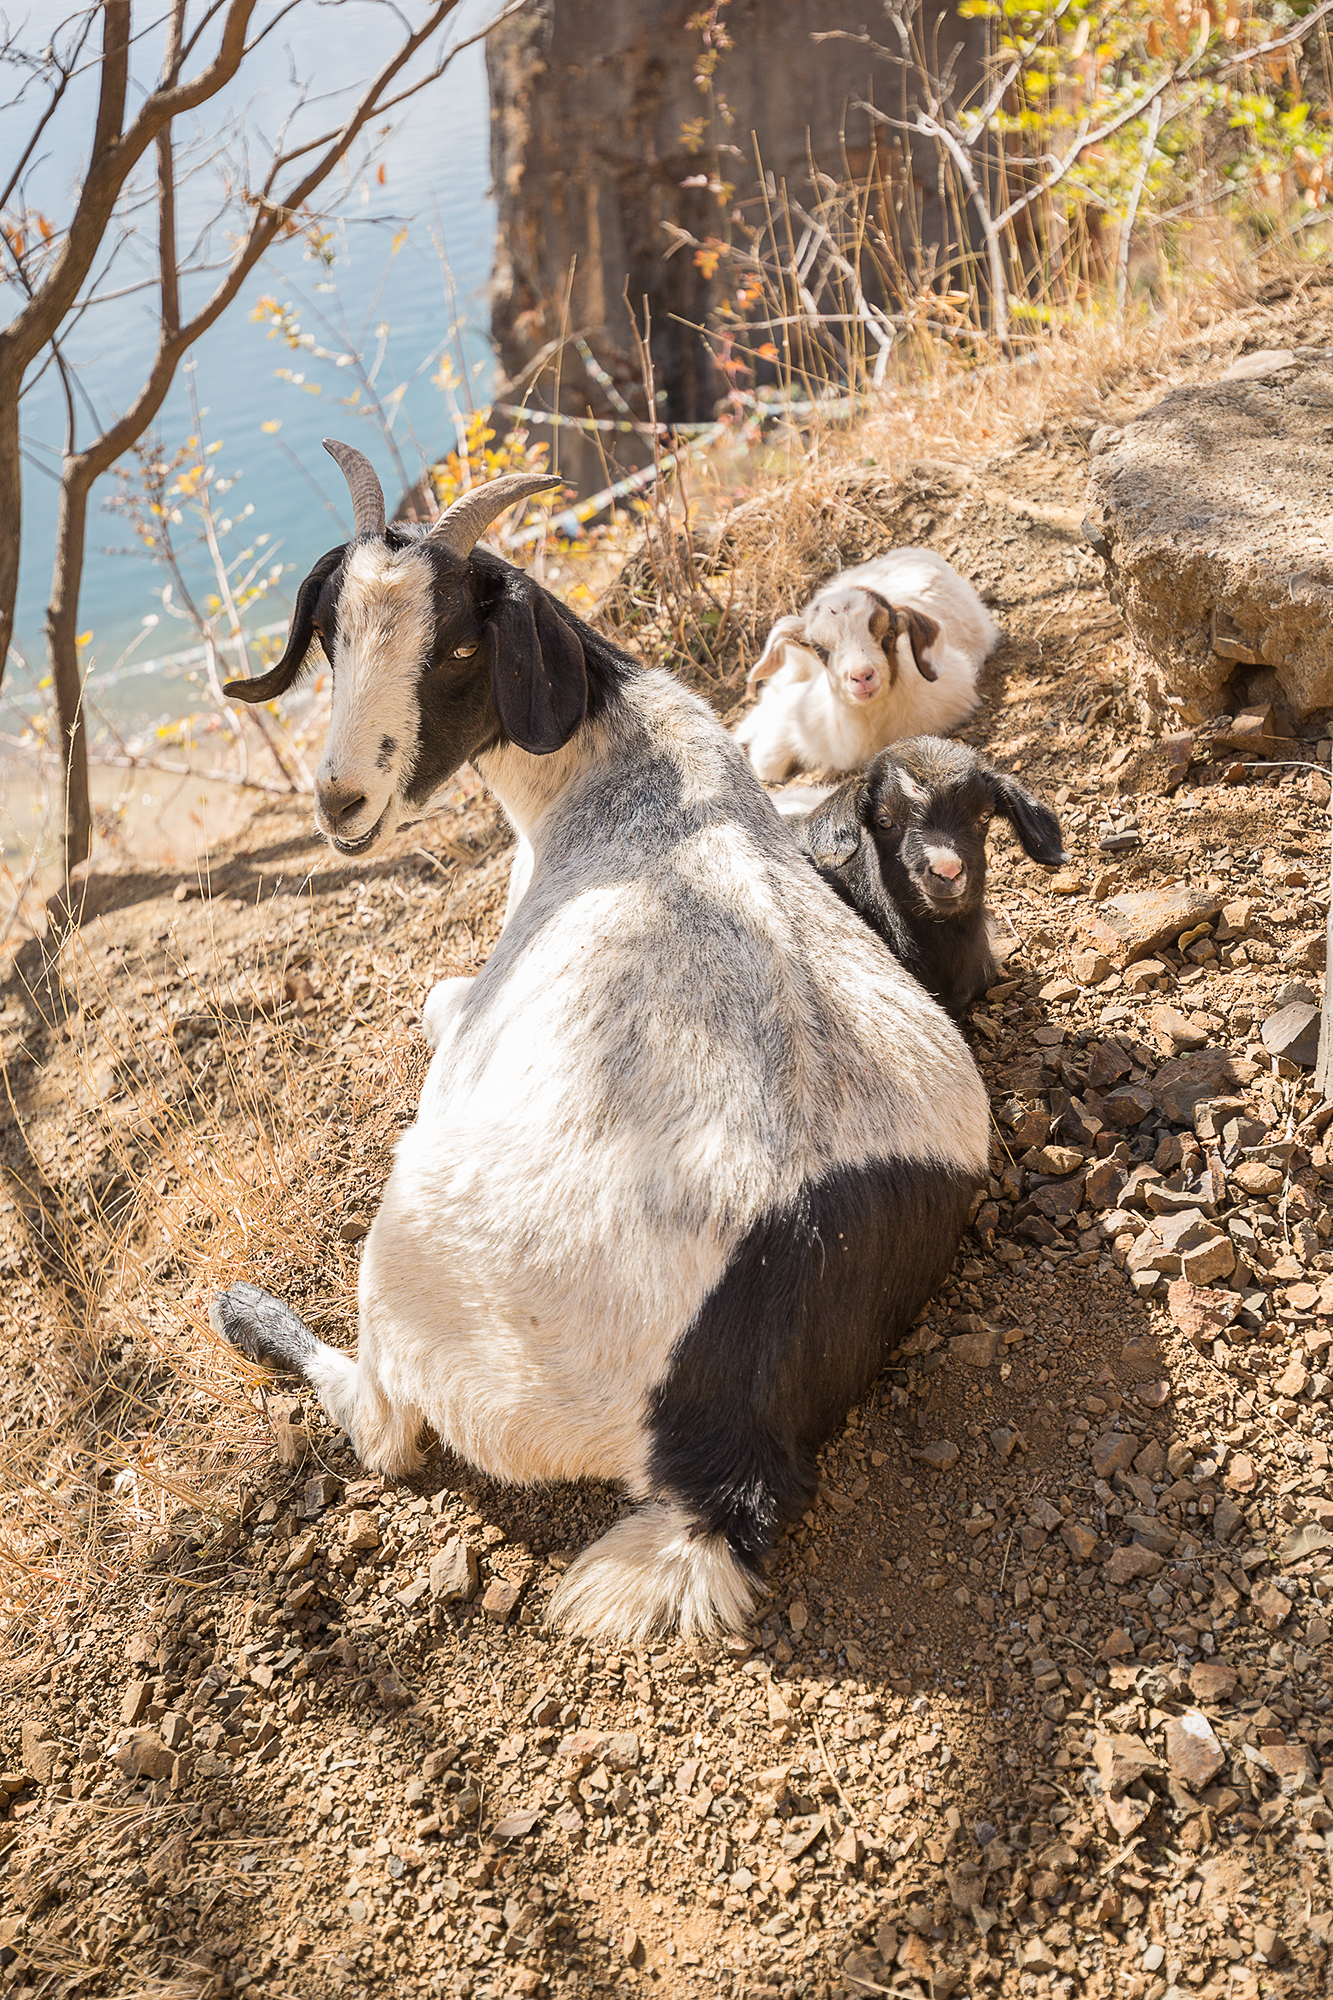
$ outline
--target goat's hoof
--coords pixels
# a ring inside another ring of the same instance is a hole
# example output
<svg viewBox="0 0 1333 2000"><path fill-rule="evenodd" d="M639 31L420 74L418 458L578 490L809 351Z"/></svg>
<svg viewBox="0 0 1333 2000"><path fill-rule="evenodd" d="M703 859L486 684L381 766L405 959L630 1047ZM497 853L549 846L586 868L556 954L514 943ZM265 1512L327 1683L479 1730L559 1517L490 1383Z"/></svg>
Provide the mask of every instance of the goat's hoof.
<svg viewBox="0 0 1333 2000"><path fill-rule="evenodd" d="M316 1341L304 1324L290 1309L257 1287L242 1281L216 1297L208 1312L213 1331L253 1361L281 1373L302 1373L302 1363L313 1350Z"/></svg>

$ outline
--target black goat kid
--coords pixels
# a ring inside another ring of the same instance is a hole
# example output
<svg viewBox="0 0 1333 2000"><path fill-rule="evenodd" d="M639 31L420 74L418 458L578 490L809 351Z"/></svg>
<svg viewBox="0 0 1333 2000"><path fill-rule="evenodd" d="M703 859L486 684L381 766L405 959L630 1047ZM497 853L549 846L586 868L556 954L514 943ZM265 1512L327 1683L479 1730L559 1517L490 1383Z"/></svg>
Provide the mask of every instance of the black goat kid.
<svg viewBox="0 0 1333 2000"><path fill-rule="evenodd" d="M1028 856L1049 868L1066 861L1059 822L1052 811L962 743L932 735L900 740L837 789L796 829L802 845L826 881L881 937L922 986L956 1018L994 981L997 967L984 900L987 825L996 812L1008 818Z"/></svg>

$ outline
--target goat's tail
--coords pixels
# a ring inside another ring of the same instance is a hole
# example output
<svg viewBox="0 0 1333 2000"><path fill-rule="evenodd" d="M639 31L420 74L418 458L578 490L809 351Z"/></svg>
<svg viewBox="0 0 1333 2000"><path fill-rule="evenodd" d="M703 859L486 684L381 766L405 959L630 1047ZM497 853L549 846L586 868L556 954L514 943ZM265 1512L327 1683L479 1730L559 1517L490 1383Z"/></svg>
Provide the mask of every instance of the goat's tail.
<svg viewBox="0 0 1333 2000"><path fill-rule="evenodd" d="M724 1533L697 1533L688 1512L671 1502L653 1502L620 1522L576 1560L558 1586L547 1613L552 1623L583 1634L634 1645L674 1629L687 1639L735 1630L749 1618L756 1600L756 1582L732 1550Z"/></svg>

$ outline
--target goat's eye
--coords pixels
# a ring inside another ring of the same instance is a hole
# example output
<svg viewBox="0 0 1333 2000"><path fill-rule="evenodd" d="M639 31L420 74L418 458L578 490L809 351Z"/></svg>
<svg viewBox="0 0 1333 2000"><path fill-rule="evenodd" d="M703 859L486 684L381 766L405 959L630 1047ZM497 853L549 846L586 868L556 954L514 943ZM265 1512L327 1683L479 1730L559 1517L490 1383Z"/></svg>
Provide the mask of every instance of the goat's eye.
<svg viewBox="0 0 1333 2000"><path fill-rule="evenodd" d="M468 659L474 656L478 649L479 641L454 648L451 657L455 659Z"/></svg>

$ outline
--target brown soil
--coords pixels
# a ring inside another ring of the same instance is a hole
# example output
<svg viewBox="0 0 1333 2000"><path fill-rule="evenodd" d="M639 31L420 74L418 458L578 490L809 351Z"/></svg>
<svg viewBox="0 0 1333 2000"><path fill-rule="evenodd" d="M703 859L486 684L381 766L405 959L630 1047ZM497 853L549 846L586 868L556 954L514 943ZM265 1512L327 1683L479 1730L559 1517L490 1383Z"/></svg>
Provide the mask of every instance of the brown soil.
<svg viewBox="0 0 1333 2000"><path fill-rule="evenodd" d="M1092 408L1000 445L988 462L842 475L844 553L884 536L932 542L989 591L1008 634L968 737L1060 805L1073 864L1055 886L997 832L992 892L1014 950L970 1030L998 1115L993 1181L949 1282L826 1455L820 1503L778 1548L763 1617L730 1643L620 1655L547 1633L541 1608L562 1566L621 1506L606 1490L503 1491L435 1452L410 1485L367 1480L318 1410L257 1382L207 1331L208 1295L242 1274L286 1296L328 1337L352 1345L357 1245L426 1069L418 1011L431 982L484 960L503 910L507 837L494 805L464 791L361 872L335 862L296 806L263 811L216 863L204 897L145 872L96 875L76 923L22 949L2 990L8 1124L0 1221L6 1493L0 1580L9 1661L0 1751L0 1987L24 1995L618 1995L1087 1994L1146 2000L1327 1992L1333 1773L1328 1666L1331 1255L1326 1160L1307 1071L1268 1056L1257 1030L1316 959L1327 867L1326 784L1306 769L1230 784L1206 757L1170 792L1164 752L1134 735L1126 691L1127 638L1078 539L1090 427L1132 414L1167 382L1124 379ZM1140 1215L1108 1236L1086 1182L1100 1163L1178 1168L1189 1127L1155 1106L1136 1126L1086 1122L1114 1087L1162 1090L1164 1004L1230 1061L1253 1132L1245 1161L1218 1159L1218 1215L1239 1247L1231 1324L1202 1334L1153 1273L1128 1280ZM1251 903L1243 925L1158 950L1155 990L1095 963L1079 930L1106 897L1182 877ZM1176 377L1219 372L1240 346L1320 338L1297 299L1182 353ZM1249 1191L1235 1169L1279 1159L1280 1197ZM1221 1754L1188 1764L1200 1728Z"/></svg>

